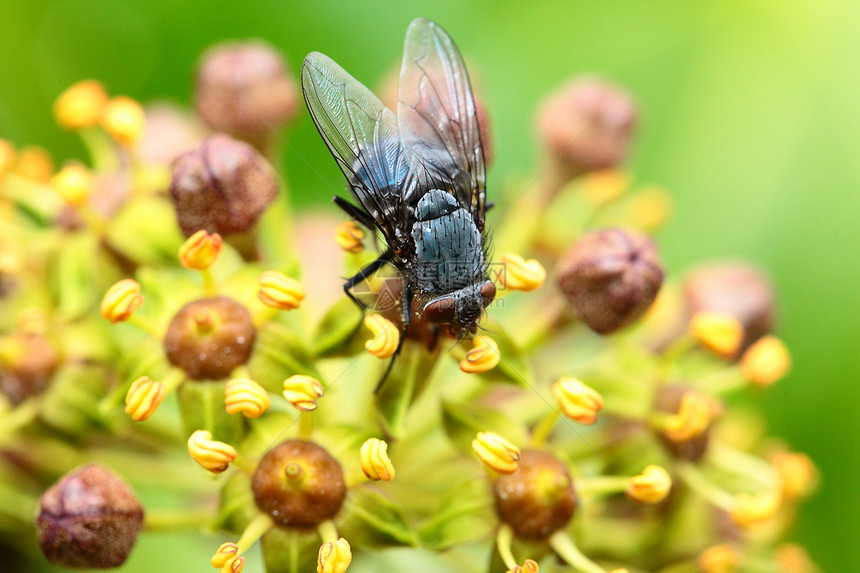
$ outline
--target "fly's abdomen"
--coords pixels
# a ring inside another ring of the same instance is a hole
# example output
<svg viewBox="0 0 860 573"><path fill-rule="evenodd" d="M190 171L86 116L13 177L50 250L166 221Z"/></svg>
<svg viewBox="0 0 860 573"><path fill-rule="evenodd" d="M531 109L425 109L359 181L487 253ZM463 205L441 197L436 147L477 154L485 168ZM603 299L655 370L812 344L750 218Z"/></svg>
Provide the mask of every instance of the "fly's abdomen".
<svg viewBox="0 0 860 573"><path fill-rule="evenodd" d="M418 219L413 226L412 235L415 245L415 258L409 269L420 291L438 294L446 294L473 284L482 276L484 264L481 235L468 211L458 205L450 194L437 190L431 190L417 204L416 212Z"/></svg>

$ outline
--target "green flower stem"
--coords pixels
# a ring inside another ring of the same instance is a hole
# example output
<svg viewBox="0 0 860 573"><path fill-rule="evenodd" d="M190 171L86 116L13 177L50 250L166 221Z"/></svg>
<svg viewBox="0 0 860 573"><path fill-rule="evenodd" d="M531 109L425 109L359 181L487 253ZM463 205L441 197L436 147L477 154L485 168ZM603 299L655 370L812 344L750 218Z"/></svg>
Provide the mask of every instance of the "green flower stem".
<svg viewBox="0 0 860 573"><path fill-rule="evenodd" d="M102 172L109 172L114 170L118 165L118 157L115 147L107 135L98 126L92 126L77 131L89 155L95 171Z"/></svg>
<svg viewBox="0 0 860 573"><path fill-rule="evenodd" d="M691 464L680 464L678 474L687 486L714 505L726 511L731 511L735 504L733 495L714 484L709 480L699 468Z"/></svg>
<svg viewBox="0 0 860 573"><path fill-rule="evenodd" d="M539 448L547 441L561 415L555 410L551 410L543 416L535 426L532 432L531 441L532 448Z"/></svg>
<svg viewBox="0 0 860 573"><path fill-rule="evenodd" d="M677 365L680 359L686 354L696 347L696 341L685 332L677 338L666 350L660 359L658 370L658 381L662 383L666 382L669 378L672 368Z"/></svg>
<svg viewBox="0 0 860 573"><path fill-rule="evenodd" d="M779 481L776 471L771 464L760 458L722 444L717 443L712 445L710 452L712 461L721 468L736 474L743 475L758 483L762 487L766 489L778 489Z"/></svg>
<svg viewBox="0 0 860 573"><path fill-rule="evenodd" d="M743 376L739 365L735 365L730 367L717 371L701 380L698 385L700 390L710 395L715 396L723 395L745 388L748 384L747 379Z"/></svg>
<svg viewBox="0 0 860 573"><path fill-rule="evenodd" d="M242 534L237 542L238 549L237 553L241 554L248 550L253 544L270 530L274 525L274 523L269 515L264 513L259 513L246 527Z"/></svg>
<svg viewBox="0 0 860 573"><path fill-rule="evenodd" d="M8 412L4 412L0 418L0 441L9 435L13 434L19 429L25 426L35 419L39 412L41 403L39 399L29 399Z"/></svg>
<svg viewBox="0 0 860 573"><path fill-rule="evenodd" d="M243 473L249 476L251 476L255 473L257 464L256 460L252 458L245 455L239 454L231 463L239 469Z"/></svg>
<svg viewBox="0 0 860 573"><path fill-rule="evenodd" d="M147 531L171 531L189 529L200 529L212 520L213 511L211 507L197 507L195 508L167 509L147 509L145 516L144 526Z"/></svg>
<svg viewBox="0 0 860 573"><path fill-rule="evenodd" d="M186 372L177 367L171 367L162 379L167 394L168 393L175 391L180 385L186 381L187 377Z"/></svg>
<svg viewBox="0 0 860 573"><path fill-rule="evenodd" d="M318 525L317 529L321 538L324 543L336 543L339 537L336 527L333 521L329 520L326 520Z"/></svg>
<svg viewBox="0 0 860 573"><path fill-rule="evenodd" d="M148 318L135 313L130 316L126 321L129 324L137 328L143 332L155 338L161 338L163 334L162 332L162 328L154 322Z"/></svg>
<svg viewBox="0 0 860 573"><path fill-rule="evenodd" d="M261 303L252 315L252 321L256 328L260 328L275 317L278 311L277 309L269 307Z"/></svg>
<svg viewBox="0 0 860 573"><path fill-rule="evenodd" d="M609 415L632 420L642 420L646 418L648 414L646 407L640 402L635 402L631 400L619 399L613 396L606 399L600 413L602 415Z"/></svg>
<svg viewBox="0 0 860 573"><path fill-rule="evenodd" d="M28 524L32 524L38 505L38 500L20 491L0 482L0 512Z"/></svg>
<svg viewBox="0 0 860 573"><path fill-rule="evenodd" d="M508 569L513 569L517 564L512 552L513 529L508 524L502 523L499 527L496 538L496 543L499 554Z"/></svg>
<svg viewBox="0 0 860 573"><path fill-rule="evenodd" d="M606 573L604 569L586 557L576 546L573 541L563 529L553 534L549 539L549 545L558 555L562 559L576 570L586 573Z"/></svg>
<svg viewBox="0 0 860 573"><path fill-rule="evenodd" d="M630 482L630 478L625 476L593 476L595 477L582 478L576 480L576 489L579 494L583 496L590 497L604 496L624 492Z"/></svg>
<svg viewBox="0 0 860 573"><path fill-rule="evenodd" d="M218 287L210 267L205 269L201 269L200 272L203 282L204 293L209 297L213 297L218 295Z"/></svg>
<svg viewBox="0 0 860 573"><path fill-rule="evenodd" d="M525 332L520 339L520 343L524 352L529 353L546 341L559 324L566 311L567 304L562 295L554 291L543 303L537 313L524 322Z"/></svg>
<svg viewBox="0 0 860 573"><path fill-rule="evenodd" d="M312 412L301 412L299 416L299 437L304 440L310 440L312 436L314 428L314 421Z"/></svg>

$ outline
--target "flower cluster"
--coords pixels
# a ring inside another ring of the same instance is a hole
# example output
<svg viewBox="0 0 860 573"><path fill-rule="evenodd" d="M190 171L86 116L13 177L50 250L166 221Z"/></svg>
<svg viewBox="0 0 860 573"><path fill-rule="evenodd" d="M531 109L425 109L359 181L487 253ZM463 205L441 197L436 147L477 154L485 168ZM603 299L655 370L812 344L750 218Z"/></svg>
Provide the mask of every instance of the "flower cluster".
<svg viewBox="0 0 860 573"><path fill-rule="evenodd" d="M259 540L267 572L344 573L355 555L372 561L378 549L401 546L438 551L460 546L474 562L450 564L449 570L482 570L537 573L541 567L590 572L816 570L801 547L781 543L801 500L814 491L818 473L809 458L762 434L752 414L729 407L729 396L753 397L788 374L791 353L773 331L774 295L766 274L747 262L714 263L667 274L655 237L670 218L671 201L664 189L637 183L623 165L634 140L637 113L631 94L595 78L574 80L549 97L536 114L548 167L530 192L495 201L512 205L494 225L497 304L487 309L480 334L457 341L414 310L408 329L402 328L399 276L384 271L369 277L359 298L375 311L363 312L346 297L332 299L318 281L336 284L376 257L370 232L349 221L325 224L330 255L302 263L320 235L291 211L273 136L298 113L298 96L292 72L278 53L260 41L220 45L205 53L197 71L194 114L110 96L101 82L86 79L58 95L53 111L59 125L80 135L90 158L56 168L46 150L0 142L0 393L0 518L19 534L35 531L46 560L63 567L116 568L128 558L142 529L196 526L223 532L209 562L223 573L240 573ZM145 513L133 490L140 485L198 491L165 520ZM479 101L481 131L487 136L487 110Z"/></svg>

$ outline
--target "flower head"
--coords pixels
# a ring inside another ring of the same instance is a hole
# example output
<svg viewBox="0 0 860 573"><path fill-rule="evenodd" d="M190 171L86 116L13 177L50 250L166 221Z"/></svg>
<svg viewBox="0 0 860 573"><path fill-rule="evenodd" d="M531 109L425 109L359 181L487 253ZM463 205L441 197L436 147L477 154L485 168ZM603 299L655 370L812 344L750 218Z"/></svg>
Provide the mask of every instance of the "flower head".
<svg viewBox="0 0 860 573"><path fill-rule="evenodd" d="M595 424L598 412L603 408L603 398L599 393L576 379L568 377L563 377L556 382L552 388L553 395L567 418L586 425Z"/></svg>
<svg viewBox="0 0 860 573"><path fill-rule="evenodd" d="M295 408L301 411L313 411L318 407L317 399L324 395L324 389L322 385L319 381L312 377L304 375L294 375L283 381L283 395Z"/></svg>
<svg viewBox="0 0 860 573"><path fill-rule="evenodd" d="M497 345L493 339L488 336L481 335L473 337L473 348L467 352L466 356L459 364L460 370L468 374L482 373L492 369L499 363L501 356Z"/></svg>
<svg viewBox="0 0 860 573"><path fill-rule="evenodd" d="M376 481L389 481L394 478L395 470L387 451L388 445L385 441L375 438L369 438L362 446L360 451L362 472L370 479Z"/></svg>

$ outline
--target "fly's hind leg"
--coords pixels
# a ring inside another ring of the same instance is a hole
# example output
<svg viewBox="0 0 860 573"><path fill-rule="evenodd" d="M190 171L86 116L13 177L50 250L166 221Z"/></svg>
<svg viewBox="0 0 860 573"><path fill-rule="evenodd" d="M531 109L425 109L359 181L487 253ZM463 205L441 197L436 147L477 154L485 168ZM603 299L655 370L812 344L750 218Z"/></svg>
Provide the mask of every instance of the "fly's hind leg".
<svg viewBox="0 0 860 573"><path fill-rule="evenodd" d="M344 292L359 308L366 309L369 308L351 293L354 286L362 282L371 276L385 264L391 262L393 255L392 251L389 249L373 261L360 270L357 274L347 280L343 285Z"/></svg>
<svg viewBox="0 0 860 573"><path fill-rule="evenodd" d="M413 293L410 285L404 281L402 290L401 311L402 322L403 326L399 338L398 345L384 373L378 382L373 392L377 394L390 373L396 360L400 353L405 339L407 330L411 322L411 309Z"/></svg>

